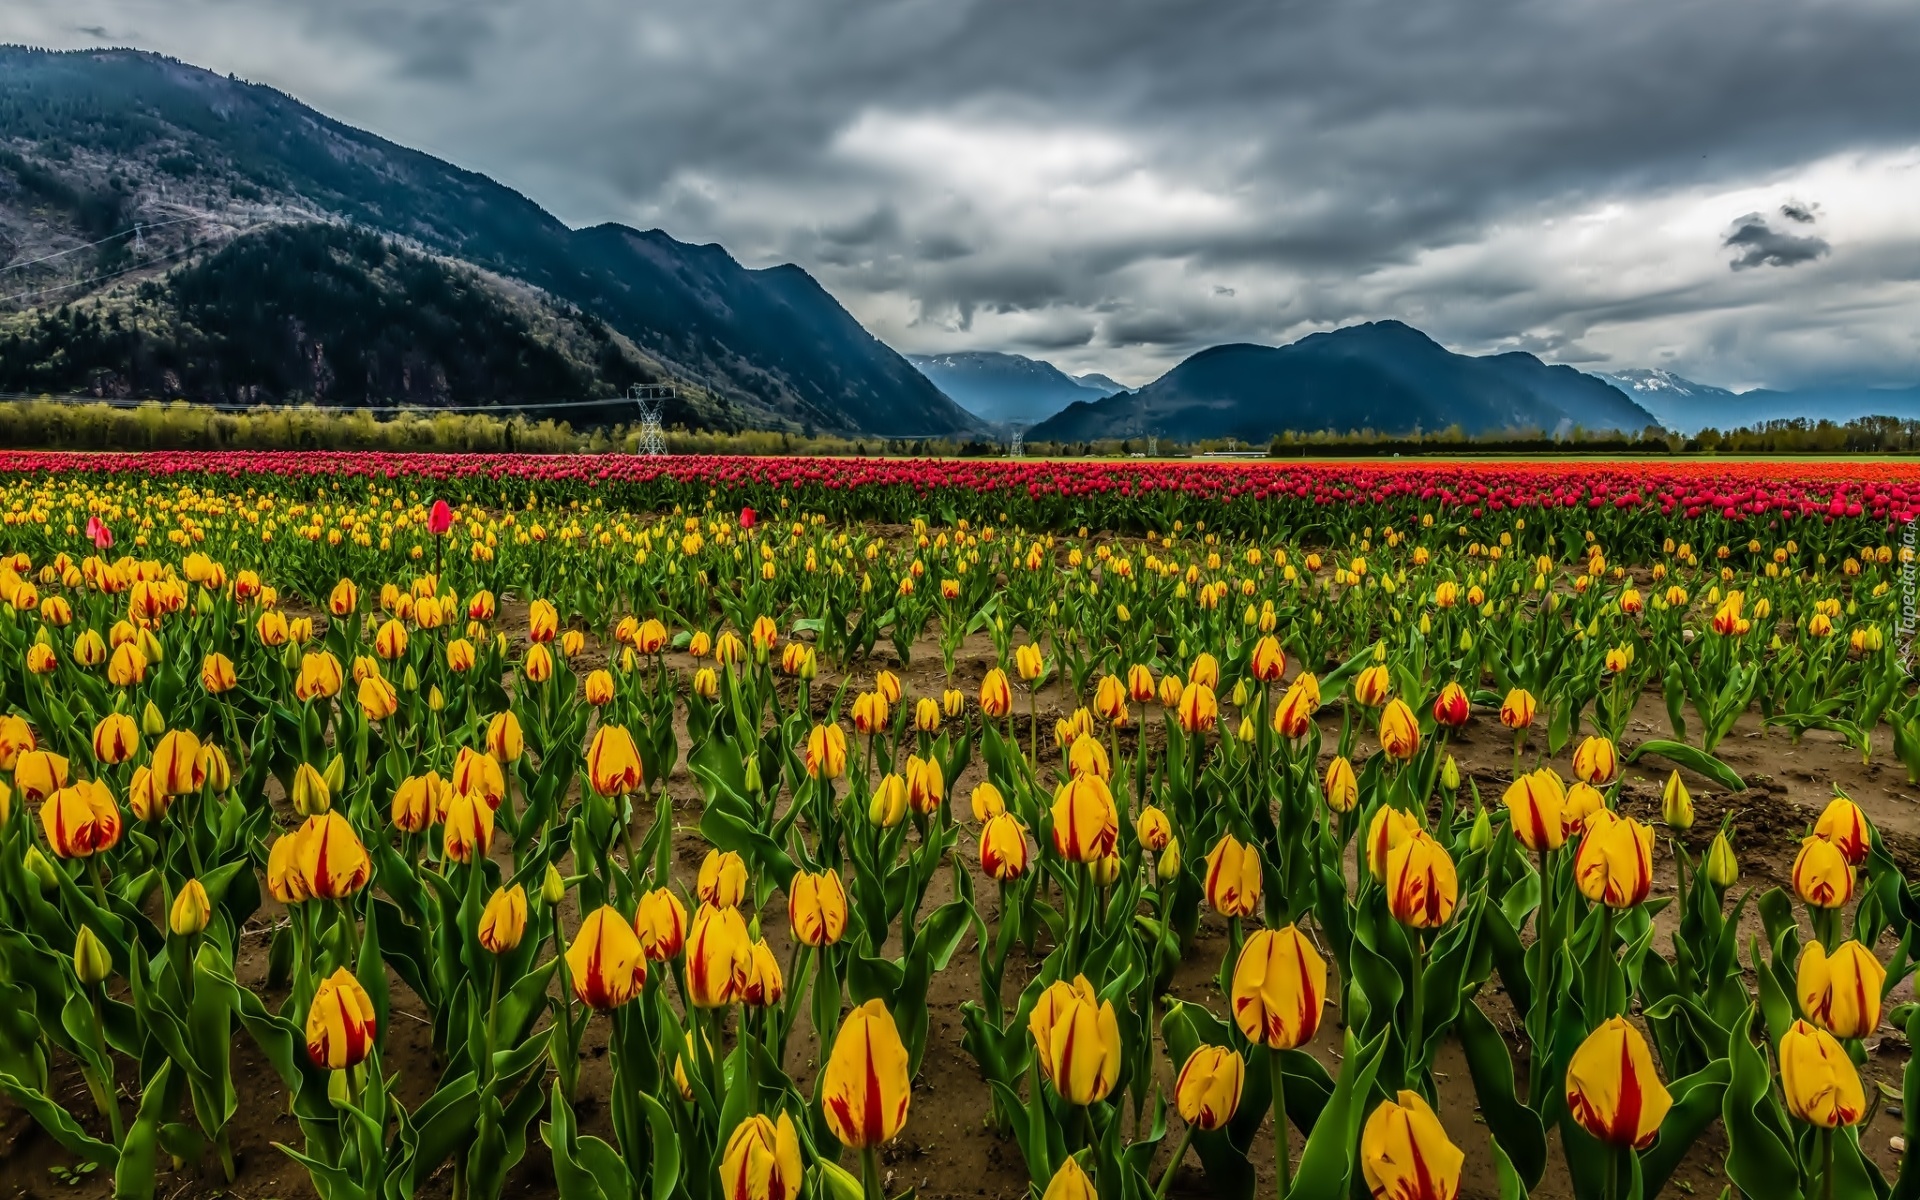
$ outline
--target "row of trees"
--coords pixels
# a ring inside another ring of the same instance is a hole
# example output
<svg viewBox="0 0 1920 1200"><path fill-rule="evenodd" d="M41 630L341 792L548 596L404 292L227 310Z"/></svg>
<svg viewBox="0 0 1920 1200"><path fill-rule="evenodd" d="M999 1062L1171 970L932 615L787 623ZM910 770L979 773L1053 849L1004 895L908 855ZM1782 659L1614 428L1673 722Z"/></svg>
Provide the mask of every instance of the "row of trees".
<svg viewBox="0 0 1920 1200"><path fill-rule="evenodd" d="M640 442L637 426L625 424L575 426L565 421L480 413L418 412L383 418L365 410L311 407L265 407L243 412L222 411L185 402L153 402L130 407L39 398L0 402L0 447L57 449L353 449L415 451L560 453L634 451ZM1912 453L1920 449L1920 421L1871 416L1847 422L1783 420L1725 432L1709 429L1689 437L1652 427L1636 435L1578 432L1558 438L1527 432L1469 437L1454 429L1435 434L1390 436L1369 432L1276 436L1263 451L1270 458L1388 455L1505 454L1599 455ZM670 452L685 454L986 457L1005 455L1005 443L987 440L886 440L772 430L674 430L664 435ZM1145 438L1071 443L1027 442L1023 453L1037 457L1130 457L1148 453ZM1206 442L1182 446L1164 438L1154 449L1162 455L1261 452L1243 443Z"/></svg>

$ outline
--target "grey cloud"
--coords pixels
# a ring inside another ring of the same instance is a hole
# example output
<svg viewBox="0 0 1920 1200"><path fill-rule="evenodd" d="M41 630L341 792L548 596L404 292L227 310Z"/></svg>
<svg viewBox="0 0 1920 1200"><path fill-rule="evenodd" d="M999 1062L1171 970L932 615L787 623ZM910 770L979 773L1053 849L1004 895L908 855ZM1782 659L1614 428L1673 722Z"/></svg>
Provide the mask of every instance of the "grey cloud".
<svg viewBox="0 0 1920 1200"><path fill-rule="evenodd" d="M0 38L103 40L77 24L137 31L151 48L279 86L333 115L502 178L578 225L614 218L725 246L751 266L796 260L904 350L991 348L1068 314L1093 331L1076 363L1144 376L1213 341L1282 339L1341 322L1399 315L1460 346L1493 347L1527 332L1579 353L1625 325L1644 330L1615 351L1658 361L1670 325L1703 339L1697 354L1732 371L1790 373L1849 344L1920 375L1920 352L1898 339L1853 338L1809 312L1808 276L1745 268L1811 262L1835 288L1884 284L1897 267L1856 265L1819 208L1782 194L1741 202L1767 213L1724 237L1736 272L1701 238L1701 278L1591 287L1576 276L1607 275L1616 244L1550 268L1540 237L1458 268L1448 259L1515 227L1542 229L1571 212L1693 189L1753 187L1824 158L1920 146L1911 66L1920 59L1920 23L1899 0L1751 0L1735 24L1721 7L1656 0L1352 0L1331 4L1258 0L806 0L280 0L11 0L0 13ZM953 161L898 137L863 156L846 148L863 123L918 118L1060 138L1028 159ZM1755 332L1781 315L1811 333L1774 353ZM1100 198L1083 220L1049 220L1079 189ZM1912 328L1914 300L1872 320ZM1216 278L1232 279L1231 304L1206 294ZM1878 264L1901 261L1905 244L1876 248ZM1152 198L1153 187L1188 190L1179 201Z"/></svg>
<svg viewBox="0 0 1920 1200"><path fill-rule="evenodd" d="M1830 252L1831 246L1825 239L1810 235L1796 235L1772 229L1766 219L1757 212L1738 219L1732 232L1726 236L1722 246L1740 251L1730 264L1731 270L1738 271L1764 266L1789 267L1821 258Z"/></svg>

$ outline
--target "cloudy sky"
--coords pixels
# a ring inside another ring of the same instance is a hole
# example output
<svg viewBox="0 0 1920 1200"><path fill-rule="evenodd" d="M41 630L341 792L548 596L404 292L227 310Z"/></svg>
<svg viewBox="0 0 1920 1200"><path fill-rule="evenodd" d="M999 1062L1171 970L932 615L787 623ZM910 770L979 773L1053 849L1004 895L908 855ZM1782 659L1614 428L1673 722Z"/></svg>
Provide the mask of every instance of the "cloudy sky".
<svg viewBox="0 0 1920 1200"><path fill-rule="evenodd" d="M1224 341L1280 342L1361 319L1402 318L1463 352L1518 348L1591 369L1660 365L1721 386L1920 381L1920 23L1908 0L495 0L6 0L0 39L61 47L136 45L281 88L339 118L500 178L577 225L615 219L726 247L750 266L794 260L816 274L878 335L901 350L1008 349L1141 383L1198 348Z"/></svg>

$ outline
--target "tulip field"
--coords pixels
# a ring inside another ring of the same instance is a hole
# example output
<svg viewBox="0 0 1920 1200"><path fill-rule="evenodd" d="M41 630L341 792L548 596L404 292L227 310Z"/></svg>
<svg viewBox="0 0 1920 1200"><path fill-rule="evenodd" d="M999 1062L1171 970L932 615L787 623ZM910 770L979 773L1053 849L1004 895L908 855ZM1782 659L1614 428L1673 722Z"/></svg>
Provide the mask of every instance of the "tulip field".
<svg viewBox="0 0 1920 1200"><path fill-rule="evenodd" d="M1909 678L1920 465L1903 462L1144 462L187 453L0 455L0 1180L10 1196L872 1200L901 1197L1651 1200L1655 1195L1797 1200L1920 1198L1916 969L1920 954L1920 692Z"/></svg>

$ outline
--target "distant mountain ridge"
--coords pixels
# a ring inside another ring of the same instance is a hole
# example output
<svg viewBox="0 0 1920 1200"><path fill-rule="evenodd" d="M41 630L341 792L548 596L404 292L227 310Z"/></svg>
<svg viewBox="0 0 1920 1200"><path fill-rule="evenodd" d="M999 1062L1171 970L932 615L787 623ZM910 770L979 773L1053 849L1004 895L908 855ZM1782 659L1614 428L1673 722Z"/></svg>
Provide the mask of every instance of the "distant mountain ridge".
<svg viewBox="0 0 1920 1200"><path fill-rule="evenodd" d="M198 261L208 242L258 224L343 223L378 232L397 244L539 290L542 304L603 324L628 347L620 359L596 366L582 384L604 393L659 377L674 380L689 398L688 419L721 427L767 426L858 434L972 433L985 427L863 328L797 265L748 270L717 246L688 246L663 233L608 225L573 231L527 198L487 178L329 119L279 92L139 51L51 52L0 47L0 263L76 248L140 221L142 236L71 254L12 276L19 290L54 289L11 315L0 309L0 336L64 304L161 280L178 261ZM123 384L138 375L136 346L119 368L60 376L63 389ZM222 369L216 391L199 398L236 398L264 382ZM63 359L27 365L40 378L59 374ZM106 276L97 287L67 285Z"/></svg>
<svg viewBox="0 0 1920 1200"><path fill-rule="evenodd" d="M1011 353L991 351L964 351L935 355L907 355L908 361L958 404L983 419L995 423L1040 421L1076 401L1101 397L1123 388L1102 376L1072 377L1045 361Z"/></svg>
<svg viewBox="0 0 1920 1200"><path fill-rule="evenodd" d="M1096 401L1075 403L1030 431L1030 439L1064 441L1154 435L1189 441L1230 437L1256 444L1283 432L1438 432L1457 426L1470 435L1522 429L1564 434L1574 428L1638 431L1657 422L1652 414L1613 385L1565 366L1549 366L1530 354L1515 352L1479 357L1455 354L1404 322L1380 321L1314 334L1286 346L1222 345L1196 353L1148 386Z"/></svg>
<svg viewBox="0 0 1920 1200"><path fill-rule="evenodd" d="M1691 435L1710 427L1725 430L1779 420L1828 420L1839 424L1871 415L1920 420L1920 386L1902 388L1820 387L1781 390L1761 389L1739 392L1697 382L1661 369L1634 368L1594 375L1621 389L1654 414L1664 426Z"/></svg>

